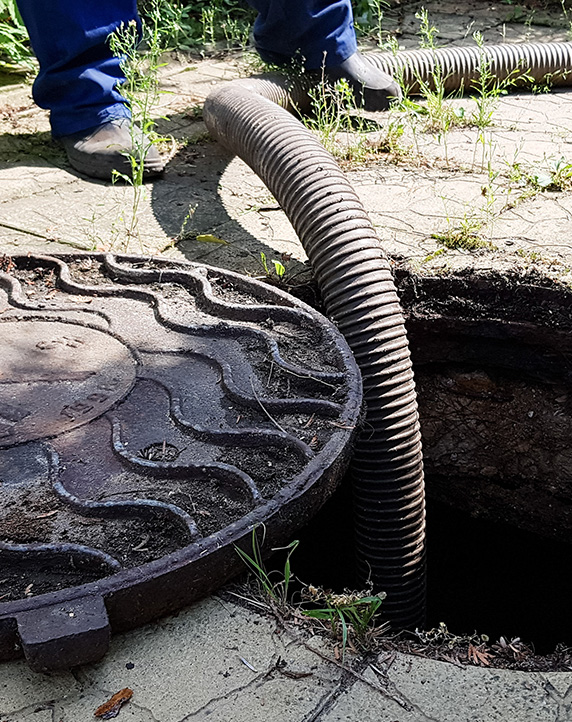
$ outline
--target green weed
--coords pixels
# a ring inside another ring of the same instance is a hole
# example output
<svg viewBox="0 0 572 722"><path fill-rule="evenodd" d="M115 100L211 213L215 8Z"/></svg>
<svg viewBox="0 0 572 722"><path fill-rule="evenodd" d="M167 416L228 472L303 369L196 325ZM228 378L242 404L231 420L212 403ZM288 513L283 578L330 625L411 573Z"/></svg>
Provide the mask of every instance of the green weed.
<svg viewBox="0 0 572 722"><path fill-rule="evenodd" d="M537 251L528 251L524 249L520 248L516 250L516 255L534 263L542 261L543 257L541 253Z"/></svg>
<svg viewBox="0 0 572 722"><path fill-rule="evenodd" d="M540 191L563 191L572 189L572 163L562 157L558 159L547 159L545 167L530 172L526 176L528 183L534 188Z"/></svg>
<svg viewBox="0 0 572 722"><path fill-rule="evenodd" d="M419 31L418 32L420 40L419 44L421 48L434 50L437 46L436 41L439 31L437 27L433 25L429 18L427 10L423 7L415 13L415 18L420 21Z"/></svg>
<svg viewBox="0 0 572 722"><path fill-rule="evenodd" d="M260 595L271 609L282 616L302 616L318 622L326 622L335 640L340 641L342 645L342 659L348 646L354 651L373 649L377 638L384 634L389 627L388 623L378 624L378 618L381 605L386 597L386 593L373 594L371 587L362 592L345 591L339 594L311 585L305 586L301 594L301 602L294 607L291 592L292 585L295 580L291 566L291 556L300 544L296 540L284 547L271 550L287 552L283 568L275 571L268 571L262 557L261 551L266 531L263 524L253 529L251 539L251 551L247 552L239 547L235 547L239 556L254 577ZM259 540L258 530L263 538Z"/></svg>
<svg viewBox="0 0 572 722"><path fill-rule="evenodd" d="M335 639L342 642L342 659L348 646L363 650L372 648L372 642L375 637L381 635L389 629L389 623L376 624L377 618L381 605L386 597L386 593L372 594L371 588L364 592L347 591L339 594L309 585L305 592L305 598L313 604L321 604L321 607L303 610L303 614L307 617L327 622Z"/></svg>
<svg viewBox="0 0 572 722"><path fill-rule="evenodd" d="M251 552L249 553L238 547L235 548L239 556L254 577L260 593L270 604L276 610L282 613L286 613L290 603L290 588L293 578L290 558L300 543L296 539L285 547L275 549L271 551L286 551L286 557L282 572L267 571L261 552L261 547L264 543L266 532L264 525L260 525L252 530L251 543ZM262 539L260 543L257 534L259 528L261 531Z"/></svg>
<svg viewBox="0 0 572 722"><path fill-rule="evenodd" d="M158 22L159 18L158 13L150 16L151 22L142 22L142 39L135 21L122 26L109 36L109 44L113 54L121 59L121 68L126 78L120 89L131 109L132 118L130 126L132 150L126 154L132 171L129 175L115 171L113 181L122 180L133 187L133 200L127 227L128 240L133 237L138 237L138 220L139 212L144 196L144 160L151 146L164 140L155 133L156 120L152 115L158 103L160 93L158 75L162 65L159 59L162 52ZM153 0L153 4L159 7L161 0ZM145 49L143 53L139 51L140 42Z"/></svg>
<svg viewBox="0 0 572 722"><path fill-rule="evenodd" d="M411 88L406 86L402 77L397 74L396 79L402 87L403 97L400 110L405 113L410 125L417 146L416 128L420 126L424 131L435 134L439 142L443 144L446 164L449 164L447 142L448 132L454 127L467 125L464 108L457 108L447 101L452 97L447 93L444 73L435 53L433 53L433 62L431 71L427 77L422 77L419 73L415 74L416 93L423 99L421 103L411 97ZM420 22L418 33L420 47L432 51L437 51L436 38L439 32L437 27L433 25L425 8L421 8L415 16Z"/></svg>
<svg viewBox="0 0 572 722"><path fill-rule="evenodd" d="M430 253L421 260L422 265L423 264L428 263L435 259L436 258L447 253L447 249L445 248L440 248Z"/></svg>
<svg viewBox="0 0 572 722"><path fill-rule="evenodd" d="M481 238L480 233L485 224L485 221L473 214L466 214L460 221L458 225L452 225L448 219L450 225L448 229L442 233L434 233L430 236L446 247L450 249L472 251L485 248L491 249L495 247L492 243Z"/></svg>
<svg viewBox="0 0 572 722"><path fill-rule="evenodd" d="M156 16L158 20L158 29L160 45L163 49L174 49L182 51L212 51L218 49L218 44L222 43L228 49L246 47L250 29L256 13L238 0L196 0L192 3L187 3L182 0L144 0L141 7L142 17L149 22Z"/></svg>
<svg viewBox="0 0 572 722"><path fill-rule="evenodd" d="M472 36L479 49L479 55L478 76L477 80L473 82L471 88L474 92L473 97L477 107L476 111L472 114L471 119L475 126L480 129L490 126L492 122L493 113L500 95L506 94L506 88L496 77L491 69L492 61L487 55L484 49L484 41L480 32L475 32Z"/></svg>
<svg viewBox="0 0 572 722"><path fill-rule="evenodd" d="M486 52L484 40L482 34L478 31L472 34L479 51L478 78L471 84L472 98L476 104L476 110L470 117L471 124L482 130L493 123L493 115L500 98L508 93L509 88L515 85L519 80L526 79L532 81L525 72L517 68L512 71L507 78L499 80L492 68L492 60Z"/></svg>
<svg viewBox="0 0 572 722"><path fill-rule="evenodd" d="M545 191L566 191L572 189L572 162L568 161L563 157L557 159L545 159L543 164L528 168L516 161L510 164L506 173L509 183L509 192L515 189L519 190L518 200L523 200Z"/></svg>
<svg viewBox="0 0 572 722"><path fill-rule="evenodd" d="M0 68L11 71L22 70L26 72L35 69L36 65L28 40L28 35L17 7L15 0L0 0Z"/></svg>
<svg viewBox="0 0 572 722"><path fill-rule="evenodd" d="M270 281L277 281L279 284L283 282L286 274L286 268L281 261L274 259L271 260L272 267L269 266L265 252L260 252L260 258L261 264L265 274L266 279Z"/></svg>
<svg viewBox="0 0 572 722"><path fill-rule="evenodd" d="M358 32L374 39L381 48L384 44L383 29L384 8L390 4L385 0L355 0L354 4L354 23Z"/></svg>
<svg viewBox="0 0 572 722"><path fill-rule="evenodd" d="M404 97L400 109L406 114L415 137L415 128L420 127L426 132L434 134L443 146L447 166L449 163L447 141L448 135L453 128L473 126L480 130L477 142L483 149L482 168L484 168L484 156L487 139L483 130L493 124L493 115L500 97L506 94L509 88L525 75L517 70L508 78L500 81L493 71L491 58L487 54L483 38L479 32L474 33L473 37L479 49L479 64L477 78L471 84L470 88L459 88L454 94L447 91L447 78L436 54L439 30L431 21L425 8L421 8L416 14L419 24L419 46L433 52L433 67L426 78L418 74L415 78L416 92L423 98L420 102L411 97L411 88L406 88L401 80ZM476 108L472 113L468 113L465 107L449 102L468 90Z"/></svg>
<svg viewBox="0 0 572 722"><path fill-rule="evenodd" d="M396 115L390 114L388 117L388 122L384 129L386 133L378 139L368 143L369 147L377 152L388 153L395 159L404 159L410 155L410 148L404 145L402 141L405 133L405 125L401 114Z"/></svg>
<svg viewBox="0 0 572 722"><path fill-rule="evenodd" d="M346 80L337 81L333 87L323 80L309 91L312 113L302 119L306 126L317 134L322 144L331 154L340 159L353 163L363 162L368 152L366 133L368 123L357 108L352 90Z"/></svg>

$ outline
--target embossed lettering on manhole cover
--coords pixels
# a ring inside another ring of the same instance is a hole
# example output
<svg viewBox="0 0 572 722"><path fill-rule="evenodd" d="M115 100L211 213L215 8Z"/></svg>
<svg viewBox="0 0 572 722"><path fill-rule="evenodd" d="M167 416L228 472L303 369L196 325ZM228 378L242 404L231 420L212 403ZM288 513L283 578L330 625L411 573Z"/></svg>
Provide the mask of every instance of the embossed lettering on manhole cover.
<svg viewBox="0 0 572 722"><path fill-rule="evenodd" d="M0 657L13 652L14 630L1 626L17 619L22 640L33 610L50 603L60 629L61 601L93 594L104 598L115 625L131 625L184 604L214 588L241 567L233 545L247 538L253 527L264 521L270 542L280 542L312 515L334 488L347 462L361 407L360 376L345 342L336 329L312 309L269 287L218 269L129 257L71 256L5 259L0 278L0 624Z"/></svg>
<svg viewBox="0 0 572 722"><path fill-rule="evenodd" d="M16 443L54 436L102 415L129 391L135 380L135 361L128 348L107 333L73 323L52 322L30 319L27 323L9 322L0 325L0 446L5 447Z"/></svg>

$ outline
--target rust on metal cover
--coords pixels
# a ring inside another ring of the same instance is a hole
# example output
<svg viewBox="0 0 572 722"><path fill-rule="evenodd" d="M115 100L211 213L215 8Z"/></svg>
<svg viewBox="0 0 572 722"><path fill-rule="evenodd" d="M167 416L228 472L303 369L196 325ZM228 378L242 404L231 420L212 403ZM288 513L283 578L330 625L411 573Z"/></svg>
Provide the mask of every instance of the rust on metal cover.
<svg viewBox="0 0 572 722"><path fill-rule="evenodd" d="M311 517L333 491L347 465L361 410L361 383L354 360L338 330L314 310L282 292L236 274L199 265L113 255L74 255L54 257L13 257L0 276L0 660L24 653L36 669L55 669L93 660L105 652L110 632L135 626L206 595L241 569L234 545L245 545L256 524L266 524L268 546L280 543Z"/></svg>

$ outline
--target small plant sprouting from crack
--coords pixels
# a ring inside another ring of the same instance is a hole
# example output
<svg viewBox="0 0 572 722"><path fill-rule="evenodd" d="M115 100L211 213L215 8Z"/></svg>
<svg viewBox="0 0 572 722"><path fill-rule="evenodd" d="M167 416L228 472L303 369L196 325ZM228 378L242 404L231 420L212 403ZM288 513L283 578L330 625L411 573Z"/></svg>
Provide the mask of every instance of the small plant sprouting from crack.
<svg viewBox="0 0 572 722"><path fill-rule="evenodd" d="M426 49L435 50L437 46L435 40L439 32L438 28L431 23L426 8L422 7L419 11L415 13L415 18L420 21L419 32L419 44L422 49Z"/></svg>
<svg viewBox="0 0 572 722"><path fill-rule="evenodd" d="M514 189L518 190L518 196L512 201L507 203L507 208L513 207L518 203L531 198L543 192L560 192L572 190L572 163L563 157L556 159L545 159L543 165L527 167L516 161L509 165L507 173L509 184L507 198Z"/></svg>
<svg viewBox="0 0 572 722"><path fill-rule="evenodd" d="M286 268L282 262L276 259L272 259L272 268L269 266L265 252L260 252L260 261L265 274L266 279L272 281L278 281L278 284L282 282L286 273Z"/></svg>
<svg viewBox="0 0 572 722"><path fill-rule="evenodd" d="M471 251L484 248L492 249L495 246L489 241L484 240L479 236L479 232L482 226L476 219L464 219L458 227L449 229L442 233L434 233L430 236L449 249L459 249Z"/></svg>
<svg viewBox="0 0 572 722"><path fill-rule="evenodd" d="M437 54L438 48L436 40L440 30L432 23L425 8L421 8L415 15L419 22L419 46L423 49L429 51L434 58L427 74L415 72L415 85L421 100L412 97L412 89L406 85L398 71L396 78L402 87L403 97L399 109L407 119L414 137L418 128L436 136L438 141L443 145L446 165L449 166L448 147L449 132L456 128L476 127L479 131L476 143L476 149L480 144L483 149L483 159L487 142L485 130L494 123L493 117L500 98L508 93L509 89L523 79L531 81L526 72L519 68L515 69L507 78L498 79L494 71L492 56L488 54L482 34L476 31L473 35L479 53L479 60L476 77L467 88L461 87L454 91L447 90L448 78ZM475 107L471 110L452 101L458 100L463 93L469 95Z"/></svg>
<svg viewBox="0 0 572 722"><path fill-rule="evenodd" d="M534 188L540 191L564 191L572 189L572 163L562 157L558 159L546 159L546 168L532 171L526 175L527 182Z"/></svg>
<svg viewBox="0 0 572 722"><path fill-rule="evenodd" d="M449 249L471 251L482 249L495 249L494 244L482 238L480 233L485 225L486 221L471 213L464 215L458 224L454 225L449 217L447 217L448 227L444 232L431 234L431 237L447 248Z"/></svg>
<svg viewBox="0 0 572 722"><path fill-rule="evenodd" d="M266 528L263 523L252 529L251 551L247 552L235 545L236 552L254 577L260 596L267 601L273 612L277 612L282 616L287 616L290 605L290 585L293 579L290 558L295 551L299 543L296 539L286 546L274 549L271 551L286 551L286 558L282 572L274 571L267 571L266 566L262 557L261 547L266 536ZM262 529L262 541L258 542L257 529Z"/></svg>
<svg viewBox="0 0 572 722"><path fill-rule="evenodd" d="M293 579L290 560L293 553L298 546L299 542L295 540L285 547L275 549L271 551L286 551L286 558L282 572L268 571L262 557L261 550L266 534L266 529L264 525L259 525L252 530L251 543L251 551L247 552L237 546L235 548L240 558L253 575L260 594L270 605L272 610L282 615L287 615L290 604L290 586ZM261 529L262 540L260 543L257 534L257 529Z"/></svg>
<svg viewBox="0 0 572 722"><path fill-rule="evenodd" d="M342 645L342 660L349 645L353 651L372 649L374 640L387 632L390 625L386 622L378 625L376 620L381 606L387 595L383 592L374 595L371 586L364 592L358 592L346 590L340 594L310 585L305 589L305 598L313 604L322 605L317 608L306 609L301 612L306 616L313 619L327 622L335 639L339 640Z"/></svg>
<svg viewBox="0 0 572 722"><path fill-rule="evenodd" d="M151 0L150 22L143 22L141 32L135 20L121 26L109 36L108 42L112 53L121 59L121 69L125 77L120 89L131 110L130 130L132 150L125 154L130 164L130 174L114 171L113 181L122 180L133 188L133 199L127 223L127 233L128 241L135 237L139 238L138 228L139 212L144 196L144 160L151 146L165 140L155 133L156 120L152 118L152 112L157 105L160 94L158 78L159 71L162 66L159 59L162 52L159 29L159 0ZM142 39L146 50L141 53L139 49Z"/></svg>
<svg viewBox="0 0 572 722"><path fill-rule="evenodd" d="M472 97L476 105L476 110L470 115L470 124L475 126L481 131L493 124L493 115L500 97L506 95L510 87L516 82L520 72L516 69L509 77L503 80L499 80L493 71L492 60L487 53L483 36L479 31L473 33L473 38L478 48L479 52L478 77L471 85Z"/></svg>
<svg viewBox="0 0 572 722"><path fill-rule="evenodd" d="M447 253L447 248L439 248L426 255L421 261L422 264L426 264L443 255Z"/></svg>
<svg viewBox="0 0 572 722"><path fill-rule="evenodd" d="M321 626L325 623L334 640L342 644L342 662L348 648L355 652L375 649L377 640L387 632L389 626L387 622L379 623L379 610L387 595L383 592L374 595L371 585L365 591L355 591L345 590L341 594L310 585L303 585L300 602L294 603L291 591L294 583L300 581L292 574L291 557L300 543L296 540L286 546L271 550L286 552L283 570L268 571L262 557L261 546L264 542L266 530L263 524L253 529L251 540L251 552L235 547L239 556L254 577L258 593L271 612L282 620L295 617L299 622L305 618L309 623L313 621ZM262 539L260 542L257 533L258 529L262 529Z"/></svg>
<svg viewBox="0 0 572 722"><path fill-rule="evenodd" d="M368 129L368 122L357 107L353 93L347 81L342 79L336 82L332 88L323 78L316 88L308 91L311 99L312 115L303 119L304 125L317 134L323 146L333 155L337 158L352 163L359 163L364 161L371 150L367 143L366 133Z"/></svg>

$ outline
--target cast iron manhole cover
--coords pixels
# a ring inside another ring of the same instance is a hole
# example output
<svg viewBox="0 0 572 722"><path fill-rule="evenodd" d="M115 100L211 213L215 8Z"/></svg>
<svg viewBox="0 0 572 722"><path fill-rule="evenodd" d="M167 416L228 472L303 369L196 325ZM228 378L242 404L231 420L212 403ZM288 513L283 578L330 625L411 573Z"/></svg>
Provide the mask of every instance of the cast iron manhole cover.
<svg viewBox="0 0 572 722"><path fill-rule="evenodd" d="M24 654L36 669L55 669L95 660L106 651L110 632L138 625L205 595L241 569L234 545L245 544L256 524L266 524L268 545L280 543L315 512L333 490L347 464L362 402L358 370L342 337L326 319L286 294L235 274L203 266L124 256L81 256L1 258L0 302L0 660Z"/></svg>

